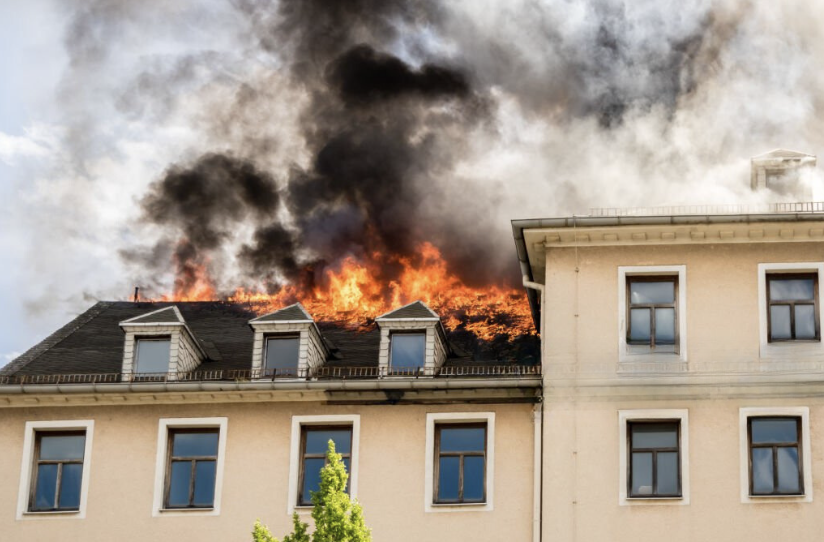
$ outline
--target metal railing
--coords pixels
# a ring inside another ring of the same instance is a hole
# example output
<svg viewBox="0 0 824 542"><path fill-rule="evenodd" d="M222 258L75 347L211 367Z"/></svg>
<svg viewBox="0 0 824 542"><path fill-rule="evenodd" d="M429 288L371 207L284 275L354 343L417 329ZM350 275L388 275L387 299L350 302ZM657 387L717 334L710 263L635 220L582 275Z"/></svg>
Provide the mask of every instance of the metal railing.
<svg viewBox="0 0 824 542"><path fill-rule="evenodd" d="M326 366L305 370L286 369L268 370L214 370L183 372L155 373L114 373L7 375L0 375L0 385L69 385L76 384L145 383L173 383L223 381L295 381L401 378L505 378L541 377L541 367L537 365L511 365L474 365L446 366L434 368L414 367L382 367L376 366L346 367Z"/></svg>
<svg viewBox="0 0 824 542"><path fill-rule="evenodd" d="M691 215L773 214L788 213L811 213L824 212L824 202L790 202L784 203L725 205L691 205L617 208L591 208L588 216L597 217L650 216Z"/></svg>

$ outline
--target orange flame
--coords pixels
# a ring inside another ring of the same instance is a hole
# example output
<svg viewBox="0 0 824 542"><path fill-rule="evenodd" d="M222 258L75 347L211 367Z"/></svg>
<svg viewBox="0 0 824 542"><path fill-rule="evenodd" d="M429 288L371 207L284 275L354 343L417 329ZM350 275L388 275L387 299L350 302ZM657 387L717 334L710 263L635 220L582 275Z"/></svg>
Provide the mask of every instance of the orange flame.
<svg viewBox="0 0 824 542"><path fill-rule="evenodd" d="M418 246L418 258L395 257L389 262L399 264L402 269L397 279L386 284L380 278L380 258L374 258L375 262L361 262L352 257L345 258L336 269L326 269L323 284L305 292L293 285L287 285L274 295L239 288L226 299L231 302L249 304L256 313L262 314L274 311L299 300L317 321L336 321L358 326L366 324L382 314L417 300L421 300L441 316L444 326L451 331L462 327L482 340L490 340L502 335L512 339L518 336L536 334L524 292L501 286L478 288L467 287L456 275L449 272L447 264L436 247L430 243L425 242ZM176 291L173 297L165 296L162 300L203 301L216 299L214 286L205 268L201 267L193 274L197 279L188 291Z"/></svg>

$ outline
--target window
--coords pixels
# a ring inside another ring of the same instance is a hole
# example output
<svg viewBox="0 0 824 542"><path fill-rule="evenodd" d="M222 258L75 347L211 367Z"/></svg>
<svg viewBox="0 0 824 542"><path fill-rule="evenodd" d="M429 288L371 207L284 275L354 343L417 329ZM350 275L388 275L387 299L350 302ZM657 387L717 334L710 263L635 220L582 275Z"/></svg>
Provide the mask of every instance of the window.
<svg viewBox="0 0 824 542"><path fill-rule="evenodd" d="M319 488L319 472L326 462L325 456L329 439L335 441L337 453L341 453L349 474L347 490L351 497L357 497L358 481L358 462L360 415L325 415L293 416L291 430L289 476L287 503L287 510L290 515L297 508L311 506L311 492Z"/></svg>
<svg viewBox="0 0 824 542"><path fill-rule="evenodd" d="M740 408L741 490L742 503L786 502L789 498L805 502L812 502L812 475L809 430L809 409L805 407L758 407L756 408Z"/></svg>
<svg viewBox="0 0 824 542"><path fill-rule="evenodd" d="M211 508L214 503L214 497L219 434L218 429L171 429L169 433L169 459L167 467L164 504L164 508Z"/></svg>
<svg viewBox="0 0 824 542"><path fill-rule="evenodd" d="M485 502L486 442L486 424L481 424L436 424L435 441L436 456L435 467L435 503L481 503Z"/></svg>
<svg viewBox="0 0 824 542"><path fill-rule="evenodd" d="M153 508L153 516L196 515L219 515L228 422L226 417L209 418L183 418L161 419L159 425Z"/></svg>
<svg viewBox="0 0 824 542"><path fill-rule="evenodd" d="M618 332L620 372L653 371L658 367L666 371L687 371L687 329L686 324L687 288L686 265L670 265L666 266L618 266Z"/></svg>
<svg viewBox="0 0 824 542"><path fill-rule="evenodd" d="M425 356L426 334L422 332L414 333L392 333L390 337L390 356L389 365L393 372L405 372L407 371L416 372L424 367L425 363Z"/></svg>
<svg viewBox="0 0 824 542"><path fill-rule="evenodd" d="M450 413L428 413L426 420L426 439L424 511L436 513L492 511L494 491L494 442L495 412L454 412Z"/></svg>
<svg viewBox="0 0 824 542"><path fill-rule="evenodd" d="M30 519L54 516L78 518L85 518L85 513L90 474L91 452L94 421L89 420L70 420L66 421L39 421L26 423L23 451L23 457L18 498L17 519Z"/></svg>
<svg viewBox="0 0 824 542"><path fill-rule="evenodd" d="M170 349L171 341L170 337L157 337L155 338L141 338L136 341L135 373L168 373L170 364Z"/></svg>
<svg viewBox="0 0 824 542"><path fill-rule="evenodd" d="M287 336L270 336L266 338L266 346L264 374L275 376L298 376L298 369L300 338L296 335L291 335Z"/></svg>
<svg viewBox="0 0 824 542"><path fill-rule="evenodd" d="M629 301L627 305L627 343L631 345L644 345L654 349L664 347L669 351L673 353L677 338L677 276L656 277L652 276L636 276L627 278L627 297Z"/></svg>
<svg viewBox="0 0 824 542"><path fill-rule="evenodd" d="M767 290L769 342L804 340L820 340L817 301L818 280L816 274L798 273L800 274L767 274Z"/></svg>
<svg viewBox="0 0 824 542"><path fill-rule="evenodd" d="M312 506L311 493L319 490L320 480L320 472L327 462L326 454L329 440L334 441L336 452L342 455L343 461L348 473L351 472L352 426L302 426L301 446L300 485L298 496L298 506ZM347 493L350 488L347 481Z"/></svg>
<svg viewBox="0 0 824 542"><path fill-rule="evenodd" d="M648 409L644 410L622 410L618 412L619 434L619 505L625 506L668 505L688 505L690 500L688 411L684 409Z"/></svg>
<svg viewBox="0 0 824 542"><path fill-rule="evenodd" d="M680 425L679 421L669 422L629 421L629 441L630 457L628 487L630 497L679 497L681 493L680 487L679 432Z"/></svg>

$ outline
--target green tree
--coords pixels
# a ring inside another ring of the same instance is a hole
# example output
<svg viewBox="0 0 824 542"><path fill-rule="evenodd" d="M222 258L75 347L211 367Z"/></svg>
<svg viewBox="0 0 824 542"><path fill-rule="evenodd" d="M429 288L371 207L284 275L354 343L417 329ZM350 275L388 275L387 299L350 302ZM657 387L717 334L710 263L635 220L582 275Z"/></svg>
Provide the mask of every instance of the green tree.
<svg viewBox="0 0 824 542"><path fill-rule="evenodd" d="M371 542L371 532L364 522L362 507L345 492L348 476L341 455L336 453L334 443L331 439L328 444L327 463L321 470L319 491L312 493L313 510L311 514L315 524L315 530L311 538L311 542ZM283 542L310 542L310 538L307 533L308 525L300 520L298 514L293 513L294 532L284 537ZM256 520L252 534L254 542L279 542L271 534L267 527Z"/></svg>

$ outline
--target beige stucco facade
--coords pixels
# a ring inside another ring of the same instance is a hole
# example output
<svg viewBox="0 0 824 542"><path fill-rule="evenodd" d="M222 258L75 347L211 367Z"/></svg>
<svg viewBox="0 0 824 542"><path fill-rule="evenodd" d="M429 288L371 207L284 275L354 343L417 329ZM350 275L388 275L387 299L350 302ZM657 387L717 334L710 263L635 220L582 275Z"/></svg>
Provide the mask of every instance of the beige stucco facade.
<svg viewBox="0 0 824 542"><path fill-rule="evenodd" d="M117 540L170 540L237 541L248 540L252 524L258 517L279 536L290 532L289 491L293 420L299 417L342 417L358 419L357 496L364 507L367 524L373 529L373 540L532 540L534 461L533 404L507 404L492 401L485 404L329 405L316 401L283 401L285 395L271 392L267 401L258 394L217 394L212 403L187 403L186 393L175 397L142 394L143 406L134 394L111 396L88 394L73 399L83 403L97 402L99 406L68 406L72 398L51 395L63 406L24 407L17 401L0 409L0 449L4 450L0 470L4 488L0 494L0 540L74 540L87 542ZM490 511L475 511L471 505L460 511L425 512L426 419L430 413L494 413L494 505ZM22 474L24 436L27 421L94 420L92 455L86 466L90 479L84 518L73 514L28 514L17 520L18 483ZM171 418L226 418L226 442L219 515L204 515L198 512L157 513L153 506L159 422ZM43 394L39 404L54 401ZM28 397L29 404L38 404L38 397ZM130 403L117 407L117 400Z"/></svg>
<svg viewBox="0 0 824 542"><path fill-rule="evenodd" d="M542 286L542 342L544 366L544 412L542 533L544 541L717 541L818 540L824 527L824 360L819 341L807 343L764 344L763 274L775 270L819 272L824 255L823 221L751 222L735 216L686 225L658 224L574 224L523 230L535 281ZM750 497L746 419L750 413L805 416L801 431L809 452L804 474L812 482L801 497ZM620 455L626 454L626 417L642 420L657 419L681 420L682 497L673 499L626 499L627 474ZM622 341L626 334L626 309L620 298L627 274L679 275L678 288L685 290L677 311L685 324L679 353L634 355Z"/></svg>

